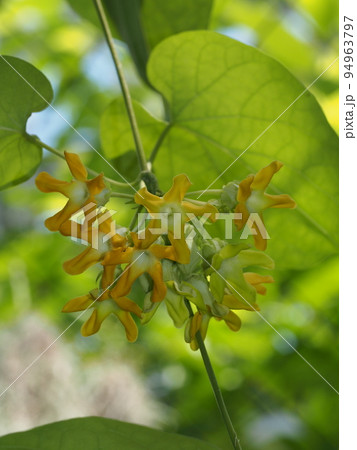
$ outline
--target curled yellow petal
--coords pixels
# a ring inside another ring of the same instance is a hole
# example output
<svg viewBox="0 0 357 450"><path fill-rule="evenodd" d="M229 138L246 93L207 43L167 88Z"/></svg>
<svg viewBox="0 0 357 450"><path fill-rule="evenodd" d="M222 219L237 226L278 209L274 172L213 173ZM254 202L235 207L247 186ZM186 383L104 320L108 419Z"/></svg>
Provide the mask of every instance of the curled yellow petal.
<svg viewBox="0 0 357 450"><path fill-rule="evenodd" d="M274 174L278 172L281 168L284 165L280 162L278 161L274 161L259 171L254 177L254 179L250 187L253 190L265 190L269 184Z"/></svg>
<svg viewBox="0 0 357 450"><path fill-rule="evenodd" d="M269 206L266 207L273 208L289 208L293 209L296 207L296 203L288 194L272 195L268 194L264 194L265 199L266 199Z"/></svg>
<svg viewBox="0 0 357 450"><path fill-rule="evenodd" d="M75 213L80 209L81 205L74 203L70 200L69 200L62 210L61 210L53 216L45 220L45 226L51 231L59 231L64 222L68 221L74 213Z"/></svg>
<svg viewBox="0 0 357 450"><path fill-rule="evenodd" d="M132 317L129 312L125 311L120 311L116 313L116 314L125 329L127 340L130 342L134 342L137 340L138 334L138 330L136 325Z"/></svg>
<svg viewBox="0 0 357 450"><path fill-rule="evenodd" d="M71 300L65 304L62 310L62 312L76 312L85 310L91 306L94 303L95 299L89 294L75 298Z"/></svg>
<svg viewBox="0 0 357 450"><path fill-rule="evenodd" d="M177 203L181 204L187 191L192 184L186 174L181 174L174 177L172 187L164 194L163 199L166 203Z"/></svg>
<svg viewBox="0 0 357 450"><path fill-rule="evenodd" d="M70 260L66 261L63 265L64 270L71 275L75 275L83 273L87 269L98 262L102 259L102 254L96 250L90 247L89 247L78 255Z"/></svg>
<svg viewBox="0 0 357 450"><path fill-rule="evenodd" d="M66 161L71 172L74 178L80 181L86 181L88 176L87 171L85 167L81 161L78 155L74 153L70 153L65 151L64 153Z"/></svg>
<svg viewBox="0 0 357 450"><path fill-rule="evenodd" d="M45 193L53 192L57 192L61 193L67 197L69 196L69 194L71 183L64 181L56 179L46 172L42 172L37 175L35 182L36 185L39 190Z"/></svg>
<svg viewBox="0 0 357 450"><path fill-rule="evenodd" d="M156 213L160 211L160 208L164 202L161 198L149 192L146 187L143 187L135 194L134 199L136 203L141 205L145 207L149 213Z"/></svg>
<svg viewBox="0 0 357 450"><path fill-rule="evenodd" d="M237 200L239 203L243 203L248 199L251 194L251 185L254 179L254 175L250 175L239 183L239 186L237 194Z"/></svg>
<svg viewBox="0 0 357 450"><path fill-rule="evenodd" d="M142 309L133 301L126 297L121 297L119 298L113 298L113 299L117 304L121 310L133 313L134 314L138 317L141 318L142 314Z"/></svg>

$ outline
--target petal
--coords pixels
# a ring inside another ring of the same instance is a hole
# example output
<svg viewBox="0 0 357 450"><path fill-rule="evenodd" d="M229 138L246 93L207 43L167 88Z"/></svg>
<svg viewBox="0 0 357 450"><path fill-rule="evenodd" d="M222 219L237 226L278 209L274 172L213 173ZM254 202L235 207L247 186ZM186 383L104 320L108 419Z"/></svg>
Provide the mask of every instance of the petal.
<svg viewBox="0 0 357 450"><path fill-rule="evenodd" d="M209 323L211 318L208 314L203 314L202 316L202 320L200 328L200 332L203 340L205 340L207 334L208 328Z"/></svg>
<svg viewBox="0 0 357 450"><path fill-rule="evenodd" d="M90 294L86 294L88 295L81 296L73 299L66 303L61 311L66 313L69 312L74 312L81 311L85 310L94 304L95 300Z"/></svg>
<svg viewBox="0 0 357 450"><path fill-rule="evenodd" d="M267 269L274 269L275 265L274 260L269 256L267 254L250 249L243 249L239 255L239 261L242 268L253 266L258 266Z"/></svg>
<svg viewBox="0 0 357 450"><path fill-rule="evenodd" d="M153 266L149 268L148 273L151 277L153 281L153 288L151 300L153 303L162 301L166 295L167 289L166 285L163 280L163 273L161 264L158 260Z"/></svg>
<svg viewBox="0 0 357 450"><path fill-rule="evenodd" d="M254 175L250 175L239 183L239 186L237 194L237 201L240 203L244 203L249 197L251 193L251 185L254 179Z"/></svg>
<svg viewBox="0 0 357 450"><path fill-rule="evenodd" d="M110 312L105 313L107 314L99 314L98 310L96 309L94 310L93 310L92 314L88 320L82 325L81 330L82 335L86 337L94 334L98 332L104 320L110 313Z"/></svg>
<svg viewBox="0 0 357 450"><path fill-rule="evenodd" d="M101 288L104 290L111 286L114 282L114 277L116 266L114 265L105 265L104 268L101 280Z"/></svg>
<svg viewBox="0 0 357 450"><path fill-rule="evenodd" d="M196 334L200 328L202 321L202 314L198 312L196 312L192 318L190 330L190 334L191 340L195 338Z"/></svg>
<svg viewBox="0 0 357 450"><path fill-rule="evenodd" d="M132 232L131 235L134 245L138 249L145 249L147 248L160 237L160 234L154 233L152 232L155 228L156 230L161 229L162 223L161 225L161 220L157 219L153 219L149 221L149 222L146 228L139 233L140 234Z"/></svg>
<svg viewBox="0 0 357 450"><path fill-rule="evenodd" d="M141 318L142 313L142 309L133 301L126 297L121 297L117 298L113 298L113 299L117 304L121 310L133 313L138 317Z"/></svg>
<svg viewBox="0 0 357 450"><path fill-rule="evenodd" d="M53 216L45 220L45 226L51 231L59 231L61 227L64 223L65 222L70 219L72 215L76 213L81 207L81 205L76 204L69 200L64 207L64 208L57 213Z"/></svg>
<svg viewBox="0 0 357 450"><path fill-rule="evenodd" d="M119 279L115 287L112 289L111 294L113 298L117 298L122 297L126 295L131 291L132 285L138 277L142 275L144 272L137 264L133 263L126 266Z"/></svg>
<svg viewBox="0 0 357 450"><path fill-rule="evenodd" d="M94 197L104 190L105 188L106 190L106 185L104 181L104 177L103 172L93 179L87 181L86 183L90 194L92 199L94 200Z"/></svg>
<svg viewBox="0 0 357 450"><path fill-rule="evenodd" d="M175 261L176 261L181 264L188 264L190 261L190 250L188 246L184 237L183 233L181 233L181 238L179 239L174 237L174 233L172 231L168 231L168 238L175 250Z"/></svg>
<svg viewBox="0 0 357 450"><path fill-rule="evenodd" d="M192 184L186 174L181 174L174 177L172 186L168 192L163 196L163 200L167 203L177 203L181 204L187 191Z"/></svg>
<svg viewBox="0 0 357 450"><path fill-rule="evenodd" d="M163 199L153 194L149 193L146 187L143 187L135 194L134 199L137 204L142 205L146 208L149 213L152 213L159 212L161 207L164 204Z"/></svg>
<svg viewBox="0 0 357 450"><path fill-rule="evenodd" d="M125 311L120 311L116 313L116 314L119 319L123 325L125 329L127 340L130 342L134 342L137 340L138 334L138 330L136 325L133 319L129 313Z"/></svg>
<svg viewBox="0 0 357 450"><path fill-rule="evenodd" d="M185 304L184 297L178 294L174 291L168 288L165 300L165 304L169 315L173 321L176 328L181 328L185 323L189 317L189 313L187 308Z"/></svg>
<svg viewBox="0 0 357 450"><path fill-rule="evenodd" d="M231 294L227 295L224 295L222 304L232 309L237 310L258 311L260 311L260 310L259 306L255 303L248 304L247 302L242 299L239 299L235 296Z"/></svg>
<svg viewBox="0 0 357 450"><path fill-rule="evenodd" d="M86 181L88 176L87 171L85 167L81 161L78 155L74 153L70 153L65 151L64 153L66 161L71 172L74 178L80 181Z"/></svg>
<svg viewBox="0 0 357 450"><path fill-rule="evenodd" d="M36 185L39 190L45 193L53 192L57 192L61 193L67 197L69 197L70 191L70 187L72 183L69 183L65 181L58 180L56 179L46 172L42 172L37 175L35 182Z"/></svg>
<svg viewBox="0 0 357 450"><path fill-rule="evenodd" d="M132 247L120 247L112 250L106 253L102 263L104 265L114 265L130 263L132 259L133 251L136 250Z"/></svg>
<svg viewBox="0 0 357 450"><path fill-rule="evenodd" d="M270 182L274 174L278 172L281 168L283 165L281 162L277 161L273 161L273 162L259 171L254 177L254 179L251 185L251 189L254 190L265 190Z"/></svg>
<svg viewBox="0 0 357 450"><path fill-rule="evenodd" d="M173 261L176 261L176 252L173 246L167 246L156 244L150 246L149 250L156 258L161 259L169 259Z"/></svg>
<svg viewBox="0 0 357 450"><path fill-rule="evenodd" d="M287 194L273 195L268 194L264 194L265 199L267 200L268 208L289 208L293 209L297 206L295 201Z"/></svg>
<svg viewBox="0 0 357 450"><path fill-rule="evenodd" d="M188 201L183 201L182 204L183 208L186 213L191 213L195 215L196 216L201 216L205 214L206 213L210 214L210 215L209 219L213 222L215 222L218 214L218 212L217 208L213 205L209 203L204 203L203 201L201 205L200 205L192 203Z"/></svg>
<svg viewBox="0 0 357 450"><path fill-rule="evenodd" d="M239 219L239 217L234 219L234 222L238 230L241 230L247 222L249 218L249 212L246 207L245 204L241 203L239 205L238 203L234 211L235 214L239 214L241 215Z"/></svg>
<svg viewBox="0 0 357 450"><path fill-rule="evenodd" d="M252 228L256 230L256 234L254 236L253 234L254 244L255 246L258 250L265 251L267 247L267 239L264 238L261 233L259 229L256 224L255 222L252 227Z"/></svg>
<svg viewBox="0 0 357 450"><path fill-rule="evenodd" d="M75 275L83 273L87 269L101 260L102 256L99 252L91 247L89 247L81 253L72 259L67 261L63 265L63 267L66 272L71 275Z"/></svg>
<svg viewBox="0 0 357 450"><path fill-rule="evenodd" d="M231 310L223 319L228 327L233 331L239 331L239 330L241 327L241 321L239 317L234 313Z"/></svg>
<svg viewBox="0 0 357 450"><path fill-rule="evenodd" d="M245 280L254 287L259 294L264 295L266 294L266 287L261 284L263 283L273 283L274 281L273 277L269 276L265 276L258 274L250 272L245 272L244 275Z"/></svg>

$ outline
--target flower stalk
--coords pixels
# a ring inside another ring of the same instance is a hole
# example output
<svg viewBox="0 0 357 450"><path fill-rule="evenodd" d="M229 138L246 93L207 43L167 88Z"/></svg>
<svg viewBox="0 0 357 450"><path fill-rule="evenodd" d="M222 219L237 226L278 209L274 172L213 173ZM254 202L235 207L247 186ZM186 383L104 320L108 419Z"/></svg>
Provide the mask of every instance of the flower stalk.
<svg viewBox="0 0 357 450"><path fill-rule="evenodd" d="M236 432L233 425L226 406L216 377L208 354L206 347L202 338L200 330L198 330L195 335L202 358L215 398L222 417L233 446L234 450L241 450L240 443ZM190 302L185 298L185 304L189 312L190 317L193 317L193 311Z"/></svg>

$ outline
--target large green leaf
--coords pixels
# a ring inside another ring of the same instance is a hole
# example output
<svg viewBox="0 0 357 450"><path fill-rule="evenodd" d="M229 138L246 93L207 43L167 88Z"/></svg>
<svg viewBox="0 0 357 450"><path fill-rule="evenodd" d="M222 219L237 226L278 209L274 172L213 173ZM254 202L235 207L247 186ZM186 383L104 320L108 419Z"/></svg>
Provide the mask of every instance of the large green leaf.
<svg viewBox="0 0 357 450"><path fill-rule="evenodd" d="M218 187L233 179L239 180L267 165L276 158L286 165L274 178L270 189L272 193L289 193L296 201L299 207L295 210L268 210L265 215L268 232L272 238L268 245L268 253L277 260L277 267L308 267L336 252L337 222L337 187L338 141L336 135L329 125L318 103L310 92L303 93L305 88L289 71L276 61L256 49L216 33L207 31L196 31L173 36L160 43L153 51L148 66L148 76L153 86L163 94L170 106L171 119L170 128L163 141L154 164L162 189L168 188L174 175L181 172L187 173L194 184L194 189L205 189L218 177L212 187ZM141 127L143 136L146 131Z"/></svg>
<svg viewBox="0 0 357 450"><path fill-rule="evenodd" d="M0 449L37 450L56 450L60 449L71 450L98 450L102 449L109 450L142 450L150 448L157 450L178 449L193 450L218 449L216 447L193 438L164 432L137 425L121 422L115 420L98 417L87 417L61 421L43 426L27 431L8 435L0 438Z"/></svg>
<svg viewBox="0 0 357 450"><path fill-rule="evenodd" d="M53 93L50 83L42 73L30 64L20 59L9 56L0 56L0 63L0 188L1 189L20 183L31 177L41 162L42 154L42 149L26 139L26 123L31 114L44 109L52 99Z"/></svg>

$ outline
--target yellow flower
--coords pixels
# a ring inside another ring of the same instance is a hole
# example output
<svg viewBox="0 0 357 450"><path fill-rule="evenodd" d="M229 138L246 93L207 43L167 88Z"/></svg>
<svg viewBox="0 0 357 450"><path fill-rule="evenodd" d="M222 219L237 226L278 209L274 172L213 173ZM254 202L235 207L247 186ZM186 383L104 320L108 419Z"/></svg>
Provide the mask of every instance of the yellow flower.
<svg viewBox="0 0 357 450"><path fill-rule="evenodd" d="M190 251L185 240L184 233L184 224L191 219L186 215L190 213L196 216L200 216L206 213L210 214L210 220L214 221L217 210L214 206L208 203L197 202L196 204L184 200L185 193L191 185L191 183L186 175L181 174L174 177L172 186L168 192L162 197L149 193L145 187L139 190L134 197L136 203L144 206L150 214L165 214L168 220L168 228L167 232L169 240L176 250L177 258L177 262L184 264L190 263ZM149 224L148 229L156 229L161 227L161 220L155 217ZM178 223L180 229L179 237L176 237L174 232L177 218L179 218Z"/></svg>
<svg viewBox="0 0 357 450"><path fill-rule="evenodd" d="M82 325L81 332L83 336L89 336L98 332L104 320L111 314L115 314L125 328L126 336L129 342L135 342L138 335L138 329L131 315L131 312L141 318L141 308L133 301L126 297L118 297L114 296L110 287L114 280L114 276L115 266L105 266L101 284L101 290L96 290L92 291L88 294L71 300L63 307L62 312L74 312L83 311L87 309L94 309L89 319Z"/></svg>
<svg viewBox="0 0 357 450"><path fill-rule="evenodd" d="M73 153L64 152L65 158L69 168L74 178L71 182L62 181L56 179L46 172L39 173L35 181L37 188L45 193L52 192L59 192L69 199L63 209L45 221L45 226L51 231L58 231L63 223L71 217L75 213L83 207L91 203L98 205L103 205L108 201L110 192L103 179L103 173L92 179L88 180L88 176L86 168L82 163L78 155Z"/></svg>
<svg viewBox="0 0 357 450"><path fill-rule="evenodd" d="M235 219L235 223L239 231L247 224L250 213L257 213L263 221L262 211L269 208L296 208L296 203L288 194L272 195L264 193L269 184L274 174L278 172L283 165L280 161L275 161L254 175L250 175L240 183L237 195L237 199L238 203L234 212L242 215L241 219ZM250 226L255 230L254 239L256 248L260 250L265 250L267 245L266 238L265 240L255 222Z"/></svg>
<svg viewBox="0 0 357 450"><path fill-rule="evenodd" d="M153 287L151 299L152 302L160 302L165 298L167 289L163 277L163 272L160 260L164 258L176 261L177 257L175 250L172 246L165 246L157 244L152 244L152 239L140 239L136 233L130 233L135 246L114 249L106 254L103 263L105 265L109 265L128 264L121 277L112 292L117 296L123 296L129 293L134 282L138 278L144 273L148 273L152 279L153 283Z"/></svg>
<svg viewBox="0 0 357 450"><path fill-rule="evenodd" d="M107 253L112 250L124 246L126 242L126 238L116 233L111 236L111 226L112 220L110 216L107 219L100 222L97 228L93 228L94 220L81 224L68 220L60 228L60 232L65 236L71 236L82 240L88 242L89 246L85 250L75 257L70 260L66 261L63 265L64 270L69 274L74 275L80 274L93 265L102 261ZM105 213L101 213L96 216L100 219Z"/></svg>

